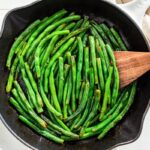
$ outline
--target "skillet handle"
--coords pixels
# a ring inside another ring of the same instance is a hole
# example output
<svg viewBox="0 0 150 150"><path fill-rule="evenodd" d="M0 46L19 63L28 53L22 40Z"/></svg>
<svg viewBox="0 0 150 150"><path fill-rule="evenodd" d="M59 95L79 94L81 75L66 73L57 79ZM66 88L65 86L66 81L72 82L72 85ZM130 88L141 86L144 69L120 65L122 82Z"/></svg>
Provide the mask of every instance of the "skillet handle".
<svg viewBox="0 0 150 150"><path fill-rule="evenodd" d="M145 14L146 11L150 5L150 0L134 0L125 4L117 4L116 5L115 0L105 0L103 1L107 1L114 4L115 6L120 8L121 9L131 17L142 30L142 24L143 18Z"/></svg>

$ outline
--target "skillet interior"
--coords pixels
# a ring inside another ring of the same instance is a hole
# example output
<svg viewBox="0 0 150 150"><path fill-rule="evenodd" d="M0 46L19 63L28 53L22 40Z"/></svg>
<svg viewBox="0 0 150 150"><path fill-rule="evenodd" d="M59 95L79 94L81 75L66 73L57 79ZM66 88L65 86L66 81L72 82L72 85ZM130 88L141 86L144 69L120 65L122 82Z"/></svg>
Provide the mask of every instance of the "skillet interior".
<svg viewBox="0 0 150 150"><path fill-rule="evenodd" d="M16 134L15 136L28 146L36 148L40 150L56 149L62 150L66 149L71 150L77 149L84 150L95 150L99 149L104 150L114 146L126 143L132 141L137 138L141 130L144 114L148 106L150 95L149 88L150 90L150 73L145 74L144 76L140 78L138 84L138 88L135 100L130 110L121 122L113 129L109 133L102 141L99 141L94 138L80 142L74 142L66 143L63 145L58 145L36 134L31 130L20 122L17 118L17 112L9 105L8 100L8 96L5 92L5 87L8 75L7 67L6 69L5 65L7 56L11 45L15 37L29 24L33 21L38 18L42 18L45 16L50 16L54 12L60 9L65 8L68 10L75 11L80 14L84 14L88 15L96 20L100 21L107 21L111 25L115 25L126 38L127 43L129 43L128 48L133 50L148 51L148 47L146 42L141 33L133 22L124 14L119 10L111 5L105 2L98 0L77 0L73 1L67 0L46 0L34 4L25 8L17 9L9 13L5 21L4 26L0 40L0 88L0 111L1 117L3 121L10 131Z"/></svg>

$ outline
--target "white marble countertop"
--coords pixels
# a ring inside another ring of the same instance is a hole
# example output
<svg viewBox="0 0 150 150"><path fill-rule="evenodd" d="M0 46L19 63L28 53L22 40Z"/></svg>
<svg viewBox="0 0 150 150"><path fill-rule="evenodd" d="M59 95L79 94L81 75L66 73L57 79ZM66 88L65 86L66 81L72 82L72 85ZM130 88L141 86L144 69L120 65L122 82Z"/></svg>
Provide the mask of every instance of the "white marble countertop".
<svg viewBox="0 0 150 150"><path fill-rule="evenodd" d="M138 140L137 140L133 143L118 147L114 150L141 150L141 149L145 150L149 150L150 148L150 115L150 111L148 111L148 112L145 119L142 132ZM29 150L29 148L27 147L15 138L6 128L2 123L0 119L0 150ZM29 4L32 2L36 1L34 0L0 0L0 29L4 17L7 12L11 9Z"/></svg>

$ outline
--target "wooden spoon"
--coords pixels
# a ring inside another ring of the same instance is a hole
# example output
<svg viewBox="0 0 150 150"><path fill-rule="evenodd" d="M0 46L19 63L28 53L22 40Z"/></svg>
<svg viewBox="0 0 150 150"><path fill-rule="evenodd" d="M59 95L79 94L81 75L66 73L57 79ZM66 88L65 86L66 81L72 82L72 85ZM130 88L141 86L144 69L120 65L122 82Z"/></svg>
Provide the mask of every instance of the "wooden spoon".
<svg viewBox="0 0 150 150"><path fill-rule="evenodd" d="M139 52L119 51L115 51L114 54L116 58L118 70L119 70L120 82L120 88L122 88L128 85L135 80L150 70L150 52Z"/></svg>

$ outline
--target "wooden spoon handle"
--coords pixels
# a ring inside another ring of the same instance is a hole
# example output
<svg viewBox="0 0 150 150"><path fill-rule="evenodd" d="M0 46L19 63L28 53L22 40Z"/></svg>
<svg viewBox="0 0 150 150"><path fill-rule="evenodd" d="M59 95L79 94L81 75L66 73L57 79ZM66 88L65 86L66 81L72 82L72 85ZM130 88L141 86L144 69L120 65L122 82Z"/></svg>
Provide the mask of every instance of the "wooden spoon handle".
<svg viewBox="0 0 150 150"><path fill-rule="evenodd" d="M150 70L150 53L146 52L115 52L116 62L117 60L117 66L119 70L120 80L120 86L121 88L124 87L132 82L141 76L145 73Z"/></svg>

